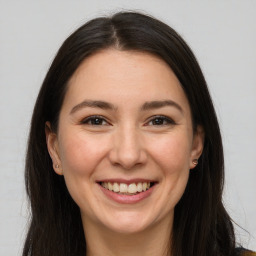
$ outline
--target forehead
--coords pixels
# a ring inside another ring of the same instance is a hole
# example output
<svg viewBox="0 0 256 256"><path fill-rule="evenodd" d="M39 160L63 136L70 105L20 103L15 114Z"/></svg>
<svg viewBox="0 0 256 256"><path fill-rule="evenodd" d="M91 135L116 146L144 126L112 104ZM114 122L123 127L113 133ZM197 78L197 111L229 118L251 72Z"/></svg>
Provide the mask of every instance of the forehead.
<svg viewBox="0 0 256 256"><path fill-rule="evenodd" d="M155 55L143 52L131 51L121 51L113 49L107 49L99 52L85 59L75 72L69 81L68 88L64 102L68 102L73 101L72 104L76 104L84 99L101 100L108 101L114 104L122 104L131 102L139 104L146 101L161 100L165 100L169 99L177 101L185 108L189 108L187 100L179 81L167 63Z"/></svg>
<svg viewBox="0 0 256 256"><path fill-rule="evenodd" d="M119 81L129 81L132 85L133 80L138 85L139 80L151 79L152 83L156 80L163 80L168 78L179 85L179 82L175 75L170 68L167 63L160 58L152 54L136 51L123 51L112 49L107 49L98 52L90 56L84 60L74 73L71 79L69 84L77 83L77 80L88 80L92 78L94 80L102 78L114 80Z"/></svg>

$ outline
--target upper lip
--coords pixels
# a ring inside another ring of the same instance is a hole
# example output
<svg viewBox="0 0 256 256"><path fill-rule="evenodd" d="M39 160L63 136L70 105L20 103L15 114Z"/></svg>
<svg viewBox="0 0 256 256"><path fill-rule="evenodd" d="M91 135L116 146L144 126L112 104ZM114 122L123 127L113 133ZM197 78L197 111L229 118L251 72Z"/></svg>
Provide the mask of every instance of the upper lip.
<svg viewBox="0 0 256 256"><path fill-rule="evenodd" d="M98 183L104 182L117 183L131 184L134 183L141 183L145 182L156 183L156 181L155 180L138 178L130 179L117 178L113 178L111 179L103 179L95 181Z"/></svg>

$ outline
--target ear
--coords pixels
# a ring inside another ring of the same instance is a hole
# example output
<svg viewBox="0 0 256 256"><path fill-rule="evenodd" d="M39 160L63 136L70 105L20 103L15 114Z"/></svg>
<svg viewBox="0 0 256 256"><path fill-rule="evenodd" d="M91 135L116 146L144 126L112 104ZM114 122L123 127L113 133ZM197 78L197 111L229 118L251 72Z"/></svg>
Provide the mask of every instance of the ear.
<svg viewBox="0 0 256 256"><path fill-rule="evenodd" d="M52 160L53 168L55 172L59 175L62 175L61 161L59 155L59 150L57 134L52 131L50 122L47 121L45 124L45 127L46 141L49 154Z"/></svg>
<svg viewBox="0 0 256 256"><path fill-rule="evenodd" d="M192 145L190 161L190 169L192 169L196 167L197 163L196 161L199 159L203 151L204 143L204 136L205 138L204 130L202 126L198 125L195 133L194 133Z"/></svg>

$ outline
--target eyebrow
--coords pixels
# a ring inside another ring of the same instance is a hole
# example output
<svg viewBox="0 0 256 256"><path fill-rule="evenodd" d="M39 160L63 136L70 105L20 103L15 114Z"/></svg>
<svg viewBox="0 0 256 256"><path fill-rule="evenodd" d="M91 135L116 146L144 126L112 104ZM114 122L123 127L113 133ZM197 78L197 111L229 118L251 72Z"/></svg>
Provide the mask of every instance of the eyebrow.
<svg viewBox="0 0 256 256"><path fill-rule="evenodd" d="M70 113L71 114L72 114L77 111L83 108L87 107L94 108L98 108L108 110L116 110L116 107L110 103L102 101L86 100L73 107Z"/></svg>
<svg viewBox="0 0 256 256"><path fill-rule="evenodd" d="M84 101L73 107L71 111L70 110L70 114L72 114L77 111L83 108L89 107L90 108L98 108L108 110L117 110L117 106L116 108L113 104L103 101L85 100ZM182 114L183 112L183 110L179 104L174 101L170 100L164 100L160 101L154 101L146 102L142 105L141 110L141 111L145 111L149 110L162 108L168 106L174 107L180 111Z"/></svg>
<svg viewBox="0 0 256 256"><path fill-rule="evenodd" d="M174 101L170 100L164 100L160 101L154 101L146 102L142 105L141 110L146 111L146 110L157 109L168 106L174 107L180 111L182 113L183 113L183 109L182 108L179 104Z"/></svg>

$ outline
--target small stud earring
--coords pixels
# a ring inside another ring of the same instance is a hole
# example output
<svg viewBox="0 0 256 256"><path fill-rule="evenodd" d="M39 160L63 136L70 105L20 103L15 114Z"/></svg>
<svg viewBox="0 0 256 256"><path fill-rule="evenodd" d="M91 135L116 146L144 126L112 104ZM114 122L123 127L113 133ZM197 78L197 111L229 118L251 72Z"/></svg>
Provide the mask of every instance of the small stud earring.
<svg viewBox="0 0 256 256"><path fill-rule="evenodd" d="M56 163L55 168L59 168L59 165L57 164Z"/></svg>
<svg viewBox="0 0 256 256"><path fill-rule="evenodd" d="M192 162L195 166L196 165L198 164L198 159L193 159Z"/></svg>

